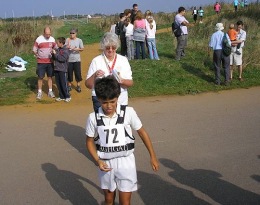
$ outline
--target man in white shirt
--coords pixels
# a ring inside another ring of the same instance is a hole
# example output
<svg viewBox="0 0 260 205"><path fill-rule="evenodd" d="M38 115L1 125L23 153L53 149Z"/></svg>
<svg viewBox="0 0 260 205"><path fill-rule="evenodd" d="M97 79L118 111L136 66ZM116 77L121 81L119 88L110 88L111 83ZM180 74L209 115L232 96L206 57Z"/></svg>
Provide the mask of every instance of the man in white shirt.
<svg viewBox="0 0 260 205"><path fill-rule="evenodd" d="M243 81L242 74L242 60L243 52L244 42L246 39L246 32L242 29L243 27L243 23L242 21L238 21L236 25L237 27L237 39L236 41L232 41L232 49L230 57L230 80L232 80L233 76L233 65L237 66L239 73L239 81ZM237 48L236 48L238 44L239 44L241 43L239 51L241 51L238 53L236 52Z"/></svg>

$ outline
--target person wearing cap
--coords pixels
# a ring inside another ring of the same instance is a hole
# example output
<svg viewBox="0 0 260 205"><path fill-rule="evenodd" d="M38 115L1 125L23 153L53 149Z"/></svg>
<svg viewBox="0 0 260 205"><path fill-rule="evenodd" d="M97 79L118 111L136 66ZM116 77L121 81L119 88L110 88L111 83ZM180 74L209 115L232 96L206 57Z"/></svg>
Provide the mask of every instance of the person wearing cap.
<svg viewBox="0 0 260 205"><path fill-rule="evenodd" d="M220 74L221 64L224 69L224 74L225 80L224 85L228 85L229 84L230 66L230 56L227 56L223 55L222 50L222 44L224 35L226 35L226 36L231 46L231 42L229 36L222 31L224 28L223 24L221 23L217 23L215 27L216 32L212 34L209 44L209 47L213 49L213 58L215 74L215 83L216 85L220 85L221 83Z"/></svg>
<svg viewBox="0 0 260 205"><path fill-rule="evenodd" d="M70 37L66 39L66 43L65 44L69 50L70 53L68 63L69 61L68 72L68 88L70 92L72 90L73 74L74 72L76 83L77 81L76 91L80 93L81 91L80 82L82 81L81 68L81 61L80 52L83 51L84 47L83 43L81 39L77 37L78 29L72 28L70 31Z"/></svg>

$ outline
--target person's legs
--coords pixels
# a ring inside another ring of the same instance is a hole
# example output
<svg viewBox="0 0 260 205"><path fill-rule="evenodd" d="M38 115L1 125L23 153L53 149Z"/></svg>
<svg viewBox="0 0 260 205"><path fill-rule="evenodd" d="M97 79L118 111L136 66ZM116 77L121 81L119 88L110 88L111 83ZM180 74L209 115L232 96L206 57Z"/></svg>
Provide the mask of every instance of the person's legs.
<svg viewBox="0 0 260 205"><path fill-rule="evenodd" d="M132 39L130 42L130 50L131 54L130 57L131 55L131 60L134 59L135 52L134 47L134 42Z"/></svg>
<svg viewBox="0 0 260 205"><path fill-rule="evenodd" d="M239 80L242 81L243 81L242 74L242 70L243 72L242 68L242 64L243 50L244 49L240 48L240 54L237 54L235 51L234 56L234 65L236 65L238 69L239 75Z"/></svg>
<svg viewBox="0 0 260 205"><path fill-rule="evenodd" d="M77 87L76 90L77 92L81 92L80 83L82 81L81 70L81 62L75 62L74 65L74 69L75 79L77 83Z"/></svg>
<svg viewBox="0 0 260 205"><path fill-rule="evenodd" d="M46 64L46 69L48 80L48 85L49 91L52 91L52 78L54 75L54 66L51 62L51 64Z"/></svg>
<svg viewBox="0 0 260 205"><path fill-rule="evenodd" d="M176 54L176 58L174 59L179 60L180 60L182 51L183 49L183 35L178 37L177 36L177 41Z"/></svg>
<svg viewBox="0 0 260 205"><path fill-rule="evenodd" d="M68 65L68 84L70 91L71 89L71 84L73 81L73 73L74 63L73 62L69 62Z"/></svg>
<svg viewBox="0 0 260 205"><path fill-rule="evenodd" d="M65 98L62 91L61 86L60 76L59 71L55 71L54 73L56 85L58 89L59 93L59 97L60 99L64 99Z"/></svg>
<svg viewBox="0 0 260 205"><path fill-rule="evenodd" d="M238 65L239 76L239 80L242 81L243 81L242 74L243 68L242 70L242 65Z"/></svg>
<svg viewBox="0 0 260 205"><path fill-rule="evenodd" d="M38 62L37 66L36 73L38 77L38 83L37 81L38 88L38 92L42 92L43 79L45 75L46 71L46 67L45 64L39 64Z"/></svg>
<svg viewBox="0 0 260 205"><path fill-rule="evenodd" d="M130 46L131 41L129 36L126 37L127 53L127 56L128 60L131 60L131 53L132 55L131 50L131 44Z"/></svg>
<svg viewBox="0 0 260 205"><path fill-rule="evenodd" d="M145 42L140 42L142 55L142 59L145 59L146 55L145 50Z"/></svg>
<svg viewBox="0 0 260 205"><path fill-rule="evenodd" d="M119 201L120 205L130 205L131 198L132 192L123 192L119 191Z"/></svg>
<svg viewBox="0 0 260 205"><path fill-rule="evenodd" d="M154 59L159 60L159 58L156 46L156 40L154 37L151 42L152 46L153 55Z"/></svg>
<svg viewBox="0 0 260 205"><path fill-rule="evenodd" d="M152 46L152 41L149 37L147 40L147 43L148 49L149 53L148 51L150 59L154 59L153 55Z"/></svg>
<svg viewBox="0 0 260 205"><path fill-rule="evenodd" d="M140 57L140 42L139 41L135 41L136 43L136 59L139 59Z"/></svg>
<svg viewBox="0 0 260 205"><path fill-rule="evenodd" d="M214 68L215 74L215 83L218 85L220 85L221 81L220 77L220 73L221 61L222 50L214 50L213 55Z"/></svg>
<svg viewBox="0 0 260 205"><path fill-rule="evenodd" d="M103 189L104 194L105 198L105 205L114 205L115 198L116 196L116 191L112 192L111 192L107 189Z"/></svg>
<svg viewBox="0 0 260 205"><path fill-rule="evenodd" d="M224 69L225 84L226 86L229 82L230 74L230 56L223 56L222 59L222 65Z"/></svg>
<svg viewBox="0 0 260 205"><path fill-rule="evenodd" d="M65 99L68 98L70 98L70 95L68 90L67 79L67 73L65 72L60 72L60 84L62 95Z"/></svg>
<svg viewBox="0 0 260 205"><path fill-rule="evenodd" d="M124 56L127 56L127 48L126 41L126 37L122 37L120 38L121 46L121 53L120 54Z"/></svg>

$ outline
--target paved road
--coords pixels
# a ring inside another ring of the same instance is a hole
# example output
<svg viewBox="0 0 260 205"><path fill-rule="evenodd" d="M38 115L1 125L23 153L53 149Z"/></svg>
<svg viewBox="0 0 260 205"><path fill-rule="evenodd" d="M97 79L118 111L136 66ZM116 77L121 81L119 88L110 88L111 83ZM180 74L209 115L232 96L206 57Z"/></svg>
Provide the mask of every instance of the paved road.
<svg viewBox="0 0 260 205"><path fill-rule="evenodd" d="M260 204L260 91L260 87L255 88L204 94L194 96L143 98L130 100L130 106L135 107L145 127L150 134L160 162L160 171L156 174L150 168L148 155L141 141L137 139L135 152L137 160L139 187L139 191L134 193L132 199L132 204L136 205L209 204L255 204ZM85 149L84 125L87 115L92 109L86 97L86 103L73 102L69 104L61 103L48 104L35 106L35 104L24 106L1 107L0 132L0 204L9 205L22 205L27 204L38 205L81 204L92 205L101 204L103 200L102 194L98 187L96 168L92 163Z"/></svg>

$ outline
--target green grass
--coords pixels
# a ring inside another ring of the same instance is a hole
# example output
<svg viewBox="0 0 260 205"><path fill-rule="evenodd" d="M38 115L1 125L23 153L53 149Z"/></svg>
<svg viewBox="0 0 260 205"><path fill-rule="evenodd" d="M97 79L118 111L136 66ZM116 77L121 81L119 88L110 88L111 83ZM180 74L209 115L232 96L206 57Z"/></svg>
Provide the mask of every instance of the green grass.
<svg viewBox="0 0 260 205"><path fill-rule="evenodd" d="M228 12L224 12L218 17L213 13L207 15L209 19L205 18L203 24L198 24L193 27L189 28L189 34L188 45L185 58L178 62L174 60L176 44L176 39L172 37L171 32L158 34L156 35L158 53L161 61L153 61L148 59L142 60L134 60L130 61L132 69L134 82L134 86L129 89L129 94L130 98L137 97L165 95L179 95L196 94L204 92L213 92L232 89L243 88L248 88L260 85L260 69L258 60L260 51L259 38L259 24L256 17L251 17L251 13L257 14L260 13L260 6L251 7L246 11L240 13L239 19L243 20L246 26L248 33L246 44L244 51L244 68L243 76L245 81L239 83L237 70L234 73L234 79L230 86L214 86L214 75L212 59L212 53L208 55L208 45L209 39L214 30L214 25L218 22L223 22L226 26L231 22L235 23L238 18L237 14L228 11L229 7L225 6ZM37 87L37 78L35 72L35 68L36 62L34 57L30 54L20 56L24 59L29 62L26 72L22 73L20 77L2 77L9 74L1 69L0 76L0 105L12 105L25 103L28 96L32 91L36 93ZM99 42L104 32L102 31L99 23L80 24L75 22L71 24L66 23L54 31L54 37L58 37L62 36L67 37L71 28L75 27L79 29L78 37L83 39L84 44L90 44ZM164 19L171 19L171 16L161 17L157 28L167 28L171 26L169 22L162 23ZM40 103L52 103L47 100Z"/></svg>

